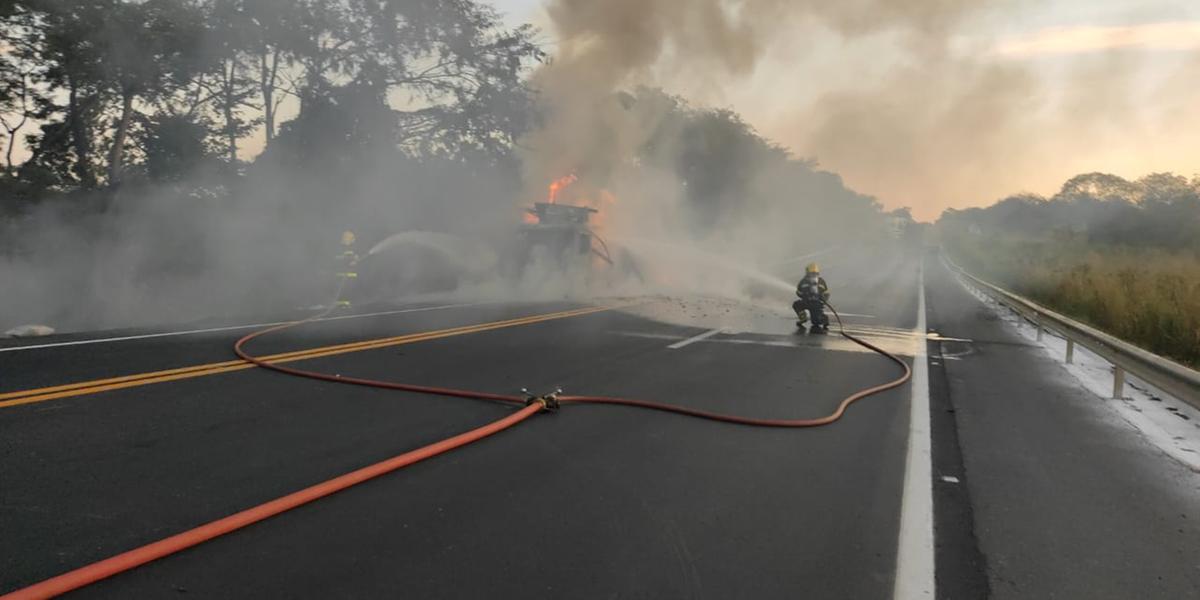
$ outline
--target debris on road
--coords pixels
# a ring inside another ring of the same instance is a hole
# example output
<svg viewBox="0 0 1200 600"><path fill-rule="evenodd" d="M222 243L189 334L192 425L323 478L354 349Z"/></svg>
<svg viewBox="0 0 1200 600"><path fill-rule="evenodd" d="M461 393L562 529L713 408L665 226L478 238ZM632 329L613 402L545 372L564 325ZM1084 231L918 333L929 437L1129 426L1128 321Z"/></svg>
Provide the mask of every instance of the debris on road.
<svg viewBox="0 0 1200 600"><path fill-rule="evenodd" d="M0 337L15 338L43 337L54 334L57 331L52 327L44 325L29 324L12 328L8 330Z"/></svg>

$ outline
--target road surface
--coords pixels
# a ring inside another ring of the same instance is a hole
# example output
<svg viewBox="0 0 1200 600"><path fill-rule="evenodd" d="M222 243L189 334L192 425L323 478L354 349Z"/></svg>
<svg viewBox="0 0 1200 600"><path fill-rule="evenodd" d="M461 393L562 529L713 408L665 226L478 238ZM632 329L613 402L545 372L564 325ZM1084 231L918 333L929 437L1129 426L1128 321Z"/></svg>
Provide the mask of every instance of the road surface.
<svg viewBox="0 0 1200 600"><path fill-rule="evenodd" d="M393 473L78 591L79 598L177 597L878 598L919 595L934 578L943 598L1185 598L1200 594L1200 504L1196 477L1134 435L1093 416L1096 399L1064 379L968 295L931 254L890 249L823 256L825 274L850 328L919 368L913 383L856 403L836 425L802 430L751 428L620 407L571 405L464 448ZM0 590L14 590L500 418L512 407L299 379L234 362L230 346L252 327L175 335L169 330L91 333L0 343ZM786 305L755 309L712 299L654 297L603 301L608 310L570 316L578 301L377 307L269 336L248 346L256 354L283 353L376 339L392 341L367 350L318 352L291 365L345 375L505 393L527 389L643 398L750 416L797 418L823 416L853 391L897 377L897 365L836 337L797 335ZM75 389L60 386L148 373L159 374Z"/></svg>

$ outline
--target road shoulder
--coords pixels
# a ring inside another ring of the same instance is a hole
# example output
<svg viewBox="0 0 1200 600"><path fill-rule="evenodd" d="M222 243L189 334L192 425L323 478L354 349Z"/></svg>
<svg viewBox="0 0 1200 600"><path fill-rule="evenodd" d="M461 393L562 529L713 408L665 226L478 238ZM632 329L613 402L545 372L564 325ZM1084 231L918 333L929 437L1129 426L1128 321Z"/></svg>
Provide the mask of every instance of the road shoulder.
<svg viewBox="0 0 1200 600"><path fill-rule="evenodd" d="M992 595L997 598L1056 597L1070 598L1195 597L1200 587L1200 572L1193 557L1200 555L1200 476L1162 454L1134 429L1107 414L1098 397L1062 375L1059 368L1005 327L992 311L968 294L943 267L929 271L930 326L943 337L971 340L967 342L940 342L947 396L957 424L969 504Z"/></svg>

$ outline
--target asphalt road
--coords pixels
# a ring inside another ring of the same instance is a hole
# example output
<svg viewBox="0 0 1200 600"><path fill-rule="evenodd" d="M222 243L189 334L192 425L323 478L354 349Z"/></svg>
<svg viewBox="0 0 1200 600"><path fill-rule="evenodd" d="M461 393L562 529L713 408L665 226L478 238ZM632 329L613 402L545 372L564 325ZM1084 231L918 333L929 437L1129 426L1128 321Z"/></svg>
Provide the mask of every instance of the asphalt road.
<svg viewBox="0 0 1200 600"><path fill-rule="evenodd" d="M1200 597L1200 475L1163 454L1105 404L1121 402L1099 398L1065 376L1060 366L1001 323L993 311L970 297L945 268L927 269L928 322L945 340L930 345L931 390L934 398L935 486L940 540L957 547L938 554L939 589L981 582L972 572L985 574L992 598L1176 599ZM959 484L941 481L941 474L959 477ZM972 532L961 526L963 515L970 517Z"/></svg>
<svg viewBox="0 0 1200 600"><path fill-rule="evenodd" d="M890 598L895 581L904 493L911 385L854 404L845 418L830 427L802 430L748 428L620 407L569 406L462 449L415 465L81 590L77 597L189 597ZM512 407L320 382L237 365L112 384L105 391L43 390L51 386L230 361L232 341L253 329L223 331L4 351L8 348L152 333L119 332L1 343L0 364L0 592L13 590L503 417ZM1189 597L1199 588L1196 499L1153 493L1143 487L1163 471L1187 481L1145 446L1107 443L1100 425L1073 418L1070 403L1055 408L1049 421L1035 403L1065 386L1036 368L1016 343L989 345L951 366L936 357L946 342L933 342L929 391L932 395L939 597L1096 597L1141 588L1151 597ZM752 416L798 418L826 415L846 394L896 377L895 364L835 337L796 335L787 304L762 311L709 299L655 298L601 312L560 317L579 303L502 303L382 307L377 314L309 324L250 344L256 354L279 353L547 315L543 321L447 332L440 337L312 358L291 364L330 373L495 392L546 391L635 397ZM854 331L911 361L926 336L916 331L924 259L929 326L944 336L1005 341L999 324L982 317L934 261L917 253L890 250L822 257L836 302ZM938 469L959 469L960 484L947 490ZM1091 470L1062 481L1067 493L1051 483L1057 471ZM1139 555L1120 557L1132 537ZM1062 448L1074 439L1090 453Z"/></svg>

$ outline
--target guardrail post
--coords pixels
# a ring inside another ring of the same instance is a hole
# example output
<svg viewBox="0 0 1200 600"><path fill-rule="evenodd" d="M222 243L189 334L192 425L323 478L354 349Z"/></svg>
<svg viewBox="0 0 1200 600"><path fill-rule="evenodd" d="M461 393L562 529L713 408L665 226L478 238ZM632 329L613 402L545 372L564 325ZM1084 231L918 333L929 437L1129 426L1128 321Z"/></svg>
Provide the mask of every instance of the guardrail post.
<svg viewBox="0 0 1200 600"><path fill-rule="evenodd" d="M1066 342L1065 364L1074 364L1075 345L1080 345L1091 350L1113 366L1113 398L1125 399L1125 384L1130 372L1141 381L1160 389L1200 409L1200 371L1156 355L1088 325L1059 314L1036 303L976 277L958 267L948 256L942 255L948 267L960 276L960 281L976 292L982 293L982 300L990 307L994 307L997 315L1006 320L1003 308L1010 310L1018 317L1014 326L1020 328L1027 314L1034 327L1039 327L1037 338L1042 340L1047 329L1052 335L1061 335Z"/></svg>

